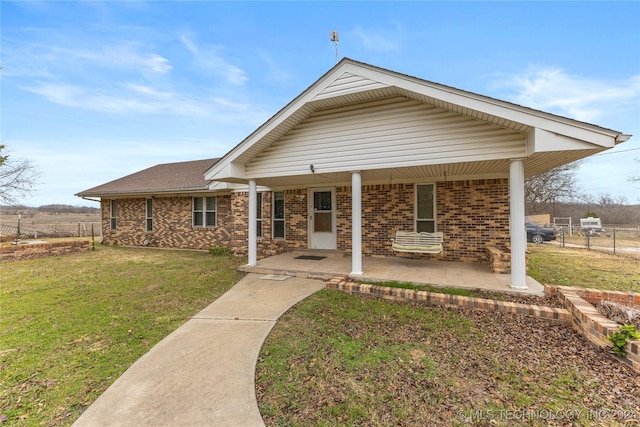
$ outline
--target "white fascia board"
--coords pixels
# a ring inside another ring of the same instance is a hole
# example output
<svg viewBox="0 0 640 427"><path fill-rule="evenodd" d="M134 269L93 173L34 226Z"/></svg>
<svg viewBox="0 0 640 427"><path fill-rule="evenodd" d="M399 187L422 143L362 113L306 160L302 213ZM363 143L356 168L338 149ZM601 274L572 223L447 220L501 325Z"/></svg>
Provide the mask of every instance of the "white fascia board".
<svg viewBox="0 0 640 427"><path fill-rule="evenodd" d="M532 128L527 134L527 154L531 155L535 153L547 152L564 151L591 150L595 149L594 145L598 145L604 149L615 147L615 139L610 137L607 144L596 144L558 134L537 128Z"/></svg>
<svg viewBox="0 0 640 427"><path fill-rule="evenodd" d="M218 181L213 181L209 183L208 190L211 191L224 191L232 189L232 184L226 182Z"/></svg>
<svg viewBox="0 0 640 427"><path fill-rule="evenodd" d="M236 163L229 161L220 162L212 168L205 172L204 177L207 180L212 180L228 178L232 178L242 180L246 180L245 168L245 164Z"/></svg>

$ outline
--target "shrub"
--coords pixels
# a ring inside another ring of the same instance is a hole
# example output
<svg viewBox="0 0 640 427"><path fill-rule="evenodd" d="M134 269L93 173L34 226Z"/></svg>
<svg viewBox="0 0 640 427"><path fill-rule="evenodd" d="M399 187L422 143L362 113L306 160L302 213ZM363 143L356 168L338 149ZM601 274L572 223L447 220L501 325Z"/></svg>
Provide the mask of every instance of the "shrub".
<svg viewBox="0 0 640 427"><path fill-rule="evenodd" d="M234 254L233 250L231 248L225 247L214 247L209 249L209 253L215 256L230 256Z"/></svg>

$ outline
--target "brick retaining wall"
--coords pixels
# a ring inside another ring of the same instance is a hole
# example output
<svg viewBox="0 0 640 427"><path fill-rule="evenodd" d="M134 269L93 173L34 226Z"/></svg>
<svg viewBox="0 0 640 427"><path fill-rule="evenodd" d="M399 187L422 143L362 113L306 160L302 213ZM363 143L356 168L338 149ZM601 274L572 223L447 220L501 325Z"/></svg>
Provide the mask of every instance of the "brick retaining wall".
<svg viewBox="0 0 640 427"><path fill-rule="evenodd" d="M39 258L49 256L56 256L77 253L87 252L89 249L90 241L66 241L63 242L9 245L0 247L0 260L7 261L15 261Z"/></svg>
<svg viewBox="0 0 640 427"><path fill-rule="evenodd" d="M446 294L441 293L417 290L387 287L369 284L362 284L351 282L346 278L340 276L327 281L327 289L334 289L352 294L369 295L391 300L415 302L448 307L495 312L502 312L534 316L550 321L568 325L571 321L569 310L557 308L492 300L488 299Z"/></svg>
<svg viewBox="0 0 640 427"><path fill-rule="evenodd" d="M612 348L612 343L606 337L618 331L618 324L602 315L592 304L604 300L615 301L637 306L640 304L640 294L635 293L555 286L545 286L546 293L558 295L570 312L572 327L594 344L602 348ZM640 340L635 340L627 343L626 347L627 353L626 358L620 358L640 373Z"/></svg>

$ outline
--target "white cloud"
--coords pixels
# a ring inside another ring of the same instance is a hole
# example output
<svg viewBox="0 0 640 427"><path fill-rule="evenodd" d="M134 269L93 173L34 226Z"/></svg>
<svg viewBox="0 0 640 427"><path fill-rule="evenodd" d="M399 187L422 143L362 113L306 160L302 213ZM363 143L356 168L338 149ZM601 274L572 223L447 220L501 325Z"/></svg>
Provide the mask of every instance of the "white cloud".
<svg viewBox="0 0 640 427"><path fill-rule="evenodd" d="M281 62L276 61L267 51L260 49L258 51L258 55L262 60L265 66L265 70L268 80L278 82L286 82L292 80L292 74L288 67L284 66Z"/></svg>
<svg viewBox="0 0 640 427"><path fill-rule="evenodd" d="M80 78L90 69L94 75L96 70L115 72L134 72L139 74L164 75L169 73L173 68L168 59L157 53L151 48L140 43L114 39L95 47L90 40L70 40L48 31L41 30L36 32L38 37L47 39L46 43L30 41L28 36L23 39L11 39L3 40L3 51L4 61L12 76L23 77L50 77L58 75L68 75Z"/></svg>
<svg viewBox="0 0 640 427"><path fill-rule="evenodd" d="M350 32L360 41L364 48L370 51L385 52L400 52L402 44L400 40L401 38L401 28L396 26L395 30L378 30L364 29L358 26Z"/></svg>
<svg viewBox="0 0 640 427"><path fill-rule="evenodd" d="M170 92L162 91L157 90L149 86L131 83L126 83L122 85L122 87L136 93L154 98L163 99L168 99L172 98L172 94Z"/></svg>
<svg viewBox="0 0 640 427"><path fill-rule="evenodd" d="M61 83L42 83L36 86L22 86L21 89L40 95L50 102L63 106L101 112L119 114L172 114L184 116L206 117L210 115L208 107L204 102L193 100L179 94L158 91L152 88L141 85L124 84L120 85L125 90L117 91L114 86L108 93L102 89L85 87Z"/></svg>
<svg viewBox="0 0 640 427"><path fill-rule="evenodd" d="M194 40L195 36L188 32L180 34L179 39L185 47L194 57L194 63L197 68L209 72L213 72L223 77L227 83L237 86L243 85L248 79L246 73L240 68L232 64L223 58L223 47L214 45L209 45L199 46Z"/></svg>
<svg viewBox="0 0 640 427"><path fill-rule="evenodd" d="M116 44L102 48L101 50L96 51L81 49L65 49L60 56L64 56L69 60L73 61L74 59L86 62L90 61L93 66L98 66L106 68L124 68L137 71L142 73L149 72L156 74L166 74L170 72L173 67L170 65L169 60L156 53L146 52L141 51L142 48L132 43L124 42L117 42Z"/></svg>
<svg viewBox="0 0 640 427"><path fill-rule="evenodd" d="M509 92L504 96L516 103L533 108L552 112L584 121L592 121L610 113L614 110L627 105L640 102L640 75L633 76L627 79L619 81L608 81L569 74L559 67L538 67L530 66L528 70L521 74L497 75L496 79L491 88L501 90L506 88Z"/></svg>
<svg viewBox="0 0 640 427"><path fill-rule="evenodd" d="M179 38L182 43L186 48L188 51L195 55L198 54L198 49L194 42L191 39L190 34L183 34L179 36Z"/></svg>

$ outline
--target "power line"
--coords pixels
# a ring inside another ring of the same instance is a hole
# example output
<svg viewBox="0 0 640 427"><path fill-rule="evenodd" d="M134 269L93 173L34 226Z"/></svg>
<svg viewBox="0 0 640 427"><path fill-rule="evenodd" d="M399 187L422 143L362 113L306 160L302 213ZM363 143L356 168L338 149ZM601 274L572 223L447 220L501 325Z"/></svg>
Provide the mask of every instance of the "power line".
<svg viewBox="0 0 640 427"><path fill-rule="evenodd" d="M633 148L631 149L621 150L614 152L606 152L592 155L592 156L589 157L595 157L599 156L617 154L632 151L640 151L640 148Z"/></svg>

